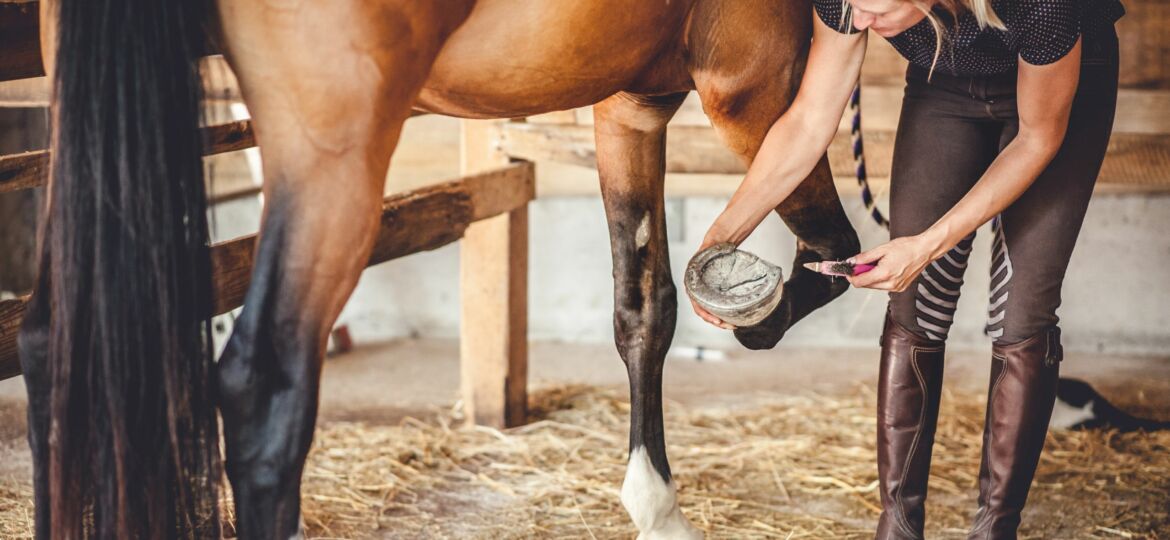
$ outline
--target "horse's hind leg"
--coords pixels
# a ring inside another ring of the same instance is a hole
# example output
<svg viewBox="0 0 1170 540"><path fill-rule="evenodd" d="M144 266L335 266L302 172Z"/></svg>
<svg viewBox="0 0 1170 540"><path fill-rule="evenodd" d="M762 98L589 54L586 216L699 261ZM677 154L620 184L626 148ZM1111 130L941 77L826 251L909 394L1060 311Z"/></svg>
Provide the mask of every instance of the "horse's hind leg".
<svg viewBox="0 0 1170 540"><path fill-rule="evenodd" d="M808 2L772 2L768 0L754 0L713 6L708 2L697 5L691 28L691 72L705 111L723 140L748 163L753 159L769 129L791 103L802 73L811 31L811 16ZM859 241L841 206L826 158L822 158L812 173L776 210L798 240L796 255L781 303L772 315L756 326L739 328L734 333L742 344L753 349L770 348L778 342L790 326L847 290L848 282L819 275L802 267L805 262L846 258L859 252ZM768 51L744 55L742 51Z"/></svg>
<svg viewBox="0 0 1170 540"><path fill-rule="evenodd" d="M264 161L266 208L245 306L218 367L220 406L224 420L227 466L237 508L237 529L241 538L286 539L298 533L301 476L314 431L321 365L327 336L366 263L378 229L383 186L389 160L412 103L446 35L458 25L459 4L312 2L220 2L230 58L251 111Z"/></svg>
<svg viewBox="0 0 1170 540"><path fill-rule="evenodd" d="M49 536L51 521L51 503L48 485L49 477L50 405L52 386L48 354L49 350L51 311L51 294L49 277L51 273L47 226L49 213L43 209L38 236L38 266L35 287L22 320L17 342L19 356L27 397L28 438L33 465L35 532L37 539ZM56 42L55 37L56 31L55 16L56 0L43 0L40 5L41 27L40 32L43 64L49 79L53 79L55 68Z"/></svg>
<svg viewBox="0 0 1170 540"><path fill-rule="evenodd" d="M35 531L38 538L44 538L50 531L50 500L48 488L49 456L50 403L52 384L48 357L51 308L48 276L50 275L48 247L42 240L41 251L36 287L26 310L18 337L18 351L27 394L28 436L33 464ZM40 233L41 239L47 235Z"/></svg>
<svg viewBox="0 0 1170 540"><path fill-rule="evenodd" d="M594 107L598 168L611 239L615 293L614 329L618 351L627 366L631 391L630 455L626 478L621 493L622 502L644 538L684 538L701 536L680 513L665 451L661 392L663 365L675 328L677 301L668 258L664 209L665 140L666 124L678 108L686 94L650 97L621 93L602 102Z"/></svg>

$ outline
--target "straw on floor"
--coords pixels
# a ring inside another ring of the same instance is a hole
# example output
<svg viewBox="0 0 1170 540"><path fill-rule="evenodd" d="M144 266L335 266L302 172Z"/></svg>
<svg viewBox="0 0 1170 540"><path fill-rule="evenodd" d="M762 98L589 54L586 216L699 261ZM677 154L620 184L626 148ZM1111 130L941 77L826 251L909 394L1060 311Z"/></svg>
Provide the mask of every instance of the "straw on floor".
<svg viewBox="0 0 1170 540"><path fill-rule="evenodd" d="M625 467L628 403L622 393L586 387L560 387L535 393L532 404L536 421L505 433L485 428L460 428L460 419L452 411L439 411L426 420L408 419L395 426L340 422L321 426L305 475L303 509L310 538L632 538L636 533L619 504L618 494ZM878 510L873 444L875 426L872 389L860 387L846 396L789 396L733 409L690 410L667 403L667 442L684 513L711 538L871 538ZM1170 538L1170 433L1064 432L1051 433L1032 493L1022 538ZM945 394L932 471L927 537L962 538L974 511L984 400L979 394ZM27 486L0 485L0 538L27 536L30 515Z"/></svg>

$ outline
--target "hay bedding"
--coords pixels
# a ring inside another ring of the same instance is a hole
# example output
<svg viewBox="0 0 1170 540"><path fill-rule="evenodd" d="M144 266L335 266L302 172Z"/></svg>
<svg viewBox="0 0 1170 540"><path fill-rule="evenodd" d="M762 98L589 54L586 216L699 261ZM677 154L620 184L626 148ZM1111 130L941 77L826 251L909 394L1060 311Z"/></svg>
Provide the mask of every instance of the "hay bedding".
<svg viewBox="0 0 1170 540"><path fill-rule="evenodd" d="M427 421L408 419L395 427L335 422L322 427L306 470L303 507L310 538L631 538L636 534L617 498L624 472L628 404L620 393L585 387L567 387L538 392L534 397L535 423L503 433L485 428L458 429L459 418L450 411L438 412ZM667 413L668 445L684 513L711 538L872 538L878 499L873 447L874 430L872 389L860 388L844 398L804 395L725 410L687 410L671 403ZM1061 432L1050 435L1033 491L1021 538L1170 538L1170 433ZM962 538L973 512L984 404L979 395L945 395L932 471L927 537ZM28 537L31 518L29 486L17 481L0 482L0 538Z"/></svg>

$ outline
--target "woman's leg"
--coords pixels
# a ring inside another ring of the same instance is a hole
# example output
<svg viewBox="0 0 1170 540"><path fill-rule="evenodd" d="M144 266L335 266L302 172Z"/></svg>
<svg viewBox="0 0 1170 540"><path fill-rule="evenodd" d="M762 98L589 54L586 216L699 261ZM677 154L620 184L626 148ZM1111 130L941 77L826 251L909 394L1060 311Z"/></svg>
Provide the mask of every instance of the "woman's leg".
<svg viewBox="0 0 1170 540"><path fill-rule="evenodd" d="M992 368L980 478L979 512L969 538L990 539L1014 538L1042 448L1055 398L1061 350L1056 310L1061 303L1061 286L1110 137L1116 102L1118 74L1116 36L1112 34L1084 43L1085 57L1078 91L1074 101L1067 133L1060 151L1034 184L992 224L996 235L988 332L994 339ZM1004 145L1016 132L1014 124L1005 132Z"/></svg>
<svg viewBox="0 0 1170 540"><path fill-rule="evenodd" d="M878 392L877 454L883 511L877 529L877 538L922 539L928 474L943 373L944 341L953 316L972 238L967 239L957 248L926 270L909 290L892 294L883 336ZM934 85L927 85L920 74L910 73L895 145L892 174L891 211L891 237L917 235L935 222L969 190L994 158L1003 124L989 120L982 102L958 91L965 88L961 80L936 77Z"/></svg>

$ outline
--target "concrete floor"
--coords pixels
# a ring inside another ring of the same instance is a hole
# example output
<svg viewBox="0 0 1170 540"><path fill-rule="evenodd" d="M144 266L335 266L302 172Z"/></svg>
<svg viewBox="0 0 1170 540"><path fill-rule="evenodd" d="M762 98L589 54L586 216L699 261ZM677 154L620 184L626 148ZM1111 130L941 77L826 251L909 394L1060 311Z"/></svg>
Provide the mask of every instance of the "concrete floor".
<svg viewBox="0 0 1170 540"><path fill-rule="evenodd" d="M352 352L326 359L321 395L321 422L358 419L374 422L397 422L401 417L451 406L458 400L459 380L458 341L442 339L415 339L357 346ZM858 385L875 385L879 351L874 348L779 348L769 351L730 350L725 361L697 361L672 354L668 359L664 383L666 400L689 405L748 405L770 396L812 392L831 395L844 392ZM1062 365L1062 375L1087 380L1105 396L1128 411L1157 418L1170 419L1170 357L1132 356L1069 352ZM535 342L530 345L530 388L569 384L584 384L625 389L627 380L624 366L612 345ZM950 389L978 390L986 388L990 355L969 349L949 353L945 384ZM0 443L24 437L24 386L20 378L0 382Z"/></svg>
<svg viewBox="0 0 1170 540"><path fill-rule="evenodd" d="M730 351L725 362L700 362L676 356L669 357L664 382L666 399L688 405L747 405L769 396L811 392L827 394L843 393L858 384L876 385L879 349L874 349L780 348L770 351ZM396 421L398 414L451 405L458 397L458 343L453 340L420 339L359 347L350 353L327 360L323 384L321 413L323 421L353 419ZM1069 353L1062 364L1062 375L1087 380L1108 398L1132 411L1170 420L1170 358ZM530 346L530 388L573 383L625 388L627 380L624 366L613 346L536 342ZM949 354L945 383L950 389L986 389L990 355L972 351L960 351Z"/></svg>

